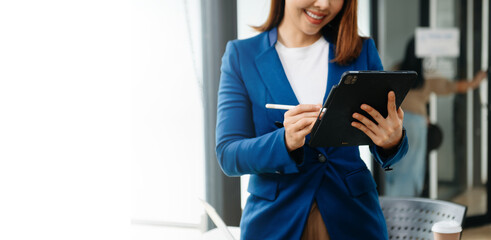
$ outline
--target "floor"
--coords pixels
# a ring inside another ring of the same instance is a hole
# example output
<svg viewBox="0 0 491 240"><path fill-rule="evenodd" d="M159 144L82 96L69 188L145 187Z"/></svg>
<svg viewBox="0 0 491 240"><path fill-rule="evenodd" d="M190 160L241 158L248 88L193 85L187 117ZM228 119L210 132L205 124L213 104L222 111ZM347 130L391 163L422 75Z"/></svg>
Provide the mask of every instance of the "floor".
<svg viewBox="0 0 491 240"><path fill-rule="evenodd" d="M468 207L466 216L478 215L481 215L485 213L487 209L486 208L487 196L485 187L474 187L474 188L466 190L466 191L452 199L451 201L457 203L465 205Z"/></svg>
<svg viewBox="0 0 491 240"><path fill-rule="evenodd" d="M175 228L150 226L132 225L132 239L139 240L181 239L198 240L203 240L203 235L199 229ZM468 215L475 215L486 211L486 206L482 203L486 201L486 191L482 188L475 188L461 194L451 200L455 202L469 206L468 207ZM491 224L489 224L484 226L464 229L461 240L491 240Z"/></svg>
<svg viewBox="0 0 491 240"><path fill-rule="evenodd" d="M466 191L460 195L451 200L454 202L459 203L468 206L467 216L478 215L482 214L486 212L486 206L487 196L486 191L484 187L475 187L477 188L470 189ZM484 226L464 229L461 240L491 240L491 224L489 224Z"/></svg>
<svg viewBox="0 0 491 240"><path fill-rule="evenodd" d="M168 239L191 240L202 240L202 234L199 229L181 228L173 227L151 226L139 225L131 224L131 240L159 240Z"/></svg>
<svg viewBox="0 0 491 240"><path fill-rule="evenodd" d="M480 227L464 229L461 240L491 240L491 224Z"/></svg>

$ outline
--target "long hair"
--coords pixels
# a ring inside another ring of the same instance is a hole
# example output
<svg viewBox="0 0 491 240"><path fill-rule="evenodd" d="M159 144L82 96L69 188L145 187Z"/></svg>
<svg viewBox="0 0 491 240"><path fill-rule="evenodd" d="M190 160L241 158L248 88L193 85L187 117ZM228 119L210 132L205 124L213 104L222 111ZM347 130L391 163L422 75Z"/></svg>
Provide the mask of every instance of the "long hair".
<svg viewBox="0 0 491 240"><path fill-rule="evenodd" d="M422 59L417 57L415 53L415 40L413 36L409 41L406 47L405 54L404 58L400 66L400 70L407 70L416 71L418 74L417 80L415 82L412 87L414 89L421 88L424 84L423 66Z"/></svg>
<svg viewBox="0 0 491 240"><path fill-rule="evenodd" d="M362 48L362 37L358 36L357 15L357 0L345 0L342 8L334 19L321 29L322 34L326 36L331 42L336 42L336 54L333 61L341 65L346 65L355 59L360 55ZM278 26L281 22L284 16L285 6L285 0L272 0L269 15L265 23L259 26L252 27L256 30L261 32L268 31Z"/></svg>

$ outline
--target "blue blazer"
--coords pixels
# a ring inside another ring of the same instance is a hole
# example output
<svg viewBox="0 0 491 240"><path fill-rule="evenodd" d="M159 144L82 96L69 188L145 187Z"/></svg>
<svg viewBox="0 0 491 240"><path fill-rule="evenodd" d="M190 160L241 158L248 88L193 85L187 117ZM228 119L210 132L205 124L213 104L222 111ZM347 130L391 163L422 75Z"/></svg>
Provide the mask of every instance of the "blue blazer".
<svg viewBox="0 0 491 240"><path fill-rule="evenodd" d="M221 76L218 97L218 106L216 136L216 152L219 163L224 173L229 176L250 175L248 190L251 194L248 199L241 220L241 239L300 239L313 201L316 200L331 239L355 239L374 240L387 239L387 231L385 221L379 204L375 181L361 158L358 147L312 148L306 143L303 148L303 162L297 165L286 149L284 137L285 130L274 125L276 121L283 122L285 110L265 109L265 103L271 103L295 105L299 104L286 76L278 55L274 46L277 40L277 30L273 29L248 39L228 42L222 61ZM363 48L359 57L349 65L344 66L328 61L328 81L324 101L333 85L337 84L343 72L351 70L383 70L382 64L372 39L363 40ZM377 146L369 146L374 157L383 167L392 165L404 156L408 147L405 135L403 141L398 150L393 156L383 157L377 151ZM335 54L335 45L330 42L329 60L333 59Z"/></svg>

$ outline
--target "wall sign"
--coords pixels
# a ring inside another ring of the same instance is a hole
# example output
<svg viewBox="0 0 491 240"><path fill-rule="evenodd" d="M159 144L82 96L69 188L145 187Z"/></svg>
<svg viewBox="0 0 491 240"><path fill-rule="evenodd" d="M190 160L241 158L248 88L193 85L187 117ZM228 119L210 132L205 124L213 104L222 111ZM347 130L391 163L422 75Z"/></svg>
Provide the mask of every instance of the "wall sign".
<svg viewBox="0 0 491 240"><path fill-rule="evenodd" d="M415 35L415 42L416 56L421 58L426 57L458 57L460 53L460 32L458 28L417 28Z"/></svg>

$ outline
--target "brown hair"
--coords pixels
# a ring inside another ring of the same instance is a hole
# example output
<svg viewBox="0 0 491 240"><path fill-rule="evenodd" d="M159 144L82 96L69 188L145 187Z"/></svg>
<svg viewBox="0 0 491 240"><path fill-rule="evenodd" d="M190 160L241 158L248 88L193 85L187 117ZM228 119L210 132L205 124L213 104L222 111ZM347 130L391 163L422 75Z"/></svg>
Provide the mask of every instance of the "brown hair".
<svg viewBox="0 0 491 240"><path fill-rule="evenodd" d="M333 20L322 28L321 32L329 38L332 42L336 41L336 54L333 60L335 62L342 65L346 65L355 59L360 55L362 48L362 38L358 35L357 18L357 0L343 0L345 1L341 10ZM285 0L271 0L271 6L268 18L265 23L259 26L253 26L254 29L261 32L268 31L278 26L281 22L284 16Z"/></svg>

